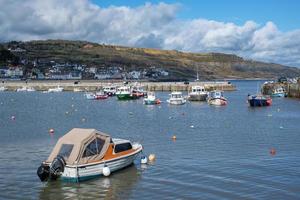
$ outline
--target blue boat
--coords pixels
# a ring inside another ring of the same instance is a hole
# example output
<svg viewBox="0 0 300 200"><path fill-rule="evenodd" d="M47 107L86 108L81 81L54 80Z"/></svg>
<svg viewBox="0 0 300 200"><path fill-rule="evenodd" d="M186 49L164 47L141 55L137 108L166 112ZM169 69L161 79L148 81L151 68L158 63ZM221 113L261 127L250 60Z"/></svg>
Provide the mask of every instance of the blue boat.
<svg viewBox="0 0 300 200"><path fill-rule="evenodd" d="M285 93L283 88L281 87L277 87L277 89L276 87L271 95L273 97L285 97Z"/></svg>
<svg viewBox="0 0 300 200"><path fill-rule="evenodd" d="M270 106L272 103L272 99L269 97L262 95L248 95L248 102L251 107L255 107Z"/></svg>

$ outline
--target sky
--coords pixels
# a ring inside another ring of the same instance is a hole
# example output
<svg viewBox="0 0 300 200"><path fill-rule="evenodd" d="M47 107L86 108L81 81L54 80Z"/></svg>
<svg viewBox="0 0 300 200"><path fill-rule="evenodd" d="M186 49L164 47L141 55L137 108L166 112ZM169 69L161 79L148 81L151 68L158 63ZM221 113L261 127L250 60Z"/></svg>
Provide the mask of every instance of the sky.
<svg viewBox="0 0 300 200"><path fill-rule="evenodd" d="M300 13L300 1L296 0L189 0L182 1L166 0L139 1L135 0L126 1L116 0L35 0L0 0L0 41L20 40L57 39L82 40L106 44L176 50L188 52L216 52L236 54L245 58L300 67Z"/></svg>

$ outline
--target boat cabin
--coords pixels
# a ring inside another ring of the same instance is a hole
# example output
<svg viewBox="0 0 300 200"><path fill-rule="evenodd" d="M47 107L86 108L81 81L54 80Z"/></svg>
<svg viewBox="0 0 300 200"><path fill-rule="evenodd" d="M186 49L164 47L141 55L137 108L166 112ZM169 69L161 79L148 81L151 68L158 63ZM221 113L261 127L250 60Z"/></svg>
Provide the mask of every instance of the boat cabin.
<svg viewBox="0 0 300 200"><path fill-rule="evenodd" d="M183 98L182 92L173 92L170 94L171 98L177 99L175 98Z"/></svg>
<svg viewBox="0 0 300 200"><path fill-rule="evenodd" d="M112 139L110 136L95 129L86 129L74 128L69 132L58 140L58 141L50 155L46 161L46 163L50 163L58 156L63 157L67 165L78 165L91 163L99 161L105 159L116 157L120 154L125 151L132 150L132 146L129 140L119 139Z"/></svg>
<svg viewBox="0 0 300 200"><path fill-rule="evenodd" d="M203 87L205 86L193 86L192 89L192 93L197 93L206 92L205 88Z"/></svg>
<svg viewBox="0 0 300 200"><path fill-rule="evenodd" d="M123 86L118 88L117 87L117 92L121 92L121 93L125 92L130 93L131 89L130 91L130 87Z"/></svg>
<svg viewBox="0 0 300 200"><path fill-rule="evenodd" d="M209 93L209 97L214 99L215 98L220 98L224 96L223 93L223 91L213 91Z"/></svg>

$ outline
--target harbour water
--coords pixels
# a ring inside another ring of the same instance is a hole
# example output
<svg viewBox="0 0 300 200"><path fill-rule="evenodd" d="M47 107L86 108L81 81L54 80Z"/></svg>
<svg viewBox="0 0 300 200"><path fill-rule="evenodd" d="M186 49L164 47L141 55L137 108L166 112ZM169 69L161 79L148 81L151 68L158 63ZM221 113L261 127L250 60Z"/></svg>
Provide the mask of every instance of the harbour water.
<svg viewBox="0 0 300 200"><path fill-rule="evenodd" d="M210 106L205 103L193 102L180 106L171 106L166 103L168 92L155 93L164 102L159 106L144 106L142 100L130 101L117 101L115 97L105 100L93 101L84 99L83 93L65 92L61 93L21 92L0 92L0 199L157 199L300 199L300 123L300 99L280 98L273 99L273 105L269 107L249 108L246 102L247 94L257 92L257 81L236 81L237 91L224 92L229 102L227 106L221 107ZM36 174L36 170L42 160L46 159L59 137L74 127L95 128L110 134L114 137L128 138L134 141L142 142L145 154L155 153L156 161L150 165L142 166L137 159L134 165L113 174L109 177L104 177L80 183L65 183L58 181L46 183L41 183ZM52 127L55 131L53 135L49 135L48 131ZM271 147L277 150L275 155L270 154ZM177 138L176 142L171 139L174 134Z"/></svg>

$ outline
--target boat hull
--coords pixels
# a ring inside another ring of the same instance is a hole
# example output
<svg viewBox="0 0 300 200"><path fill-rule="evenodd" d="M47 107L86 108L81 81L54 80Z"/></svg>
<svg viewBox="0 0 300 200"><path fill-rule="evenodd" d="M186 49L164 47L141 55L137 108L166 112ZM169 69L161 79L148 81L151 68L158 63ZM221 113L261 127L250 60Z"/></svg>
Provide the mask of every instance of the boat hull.
<svg viewBox="0 0 300 200"><path fill-rule="evenodd" d="M144 104L147 105L153 105L160 104L160 101L158 100L152 100L144 99Z"/></svg>
<svg viewBox="0 0 300 200"><path fill-rule="evenodd" d="M188 98L189 101L206 101L208 95L206 94L190 94Z"/></svg>
<svg viewBox="0 0 300 200"><path fill-rule="evenodd" d="M271 103L269 99L249 99L248 101L250 106L253 107L257 107L270 106L271 104Z"/></svg>
<svg viewBox="0 0 300 200"><path fill-rule="evenodd" d="M275 97L285 97L285 93L274 93L270 96Z"/></svg>
<svg viewBox="0 0 300 200"><path fill-rule="evenodd" d="M214 99L210 99L208 100L208 104L218 106L223 106L227 105L227 100L220 98L216 98Z"/></svg>
<svg viewBox="0 0 300 200"><path fill-rule="evenodd" d="M168 103L172 105L182 105L186 103L186 100L182 99L183 100L169 100L171 99L167 100Z"/></svg>
<svg viewBox="0 0 300 200"><path fill-rule="evenodd" d="M101 176L103 176L103 169L105 165L109 168L111 172L113 172L124 168L132 164L133 164L134 160L140 152L142 150L139 150L134 153L127 156L122 157L109 160L102 161L94 164L90 164L78 166L65 166L64 172L61 176L61 180L68 182L78 182L87 180L95 178Z"/></svg>
<svg viewBox="0 0 300 200"><path fill-rule="evenodd" d="M135 95L127 94L126 94L117 94L118 101L119 100L132 100L140 98L136 96Z"/></svg>

